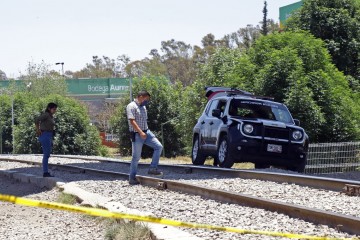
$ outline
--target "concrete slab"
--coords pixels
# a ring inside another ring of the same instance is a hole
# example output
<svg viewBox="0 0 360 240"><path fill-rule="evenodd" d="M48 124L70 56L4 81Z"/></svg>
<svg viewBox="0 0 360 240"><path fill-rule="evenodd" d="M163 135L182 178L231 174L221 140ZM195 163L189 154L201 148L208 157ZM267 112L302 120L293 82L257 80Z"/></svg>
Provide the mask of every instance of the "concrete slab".
<svg viewBox="0 0 360 240"><path fill-rule="evenodd" d="M49 189L51 189L56 186L56 182L58 181L62 181L61 179L52 177L45 177L47 178L43 178L46 186Z"/></svg>
<svg viewBox="0 0 360 240"><path fill-rule="evenodd" d="M103 207L107 209L112 212L119 213L124 213L136 215L149 216L153 216L153 213L149 212L143 212L136 209L132 209L128 208L122 204L118 202L107 202L104 204L100 206Z"/></svg>
<svg viewBox="0 0 360 240"><path fill-rule="evenodd" d="M29 174L23 173L18 172L13 174L13 179L15 179L17 181L25 183L30 183L30 176L27 175Z"/></svg>
<svg viewBox="0 0 360 240"><path fill-rule="evenodd" d="M156 237L157 240L201 240L201 238L194 236L191 234L187 232L185 232L177 228L170 226L162 225L153 223L149 223L147 224L151 231Z"/></svg>
<svg viewBox="0 0 360 240"><path fill-rule="evenodd" d="M111 201L111 198L107 198L93 193L88 192L82 189L75 184L73 183L67 183L62 186L64 194L65 193L70 194L76 196L81 201L81 205L95 207L101 206L105 204L107 202Z"/></svg>
<svg viewBox="0 0 360 240"><path fill-rule="evenodd" d="M10 178L13 178L13 174L16 173L17 173L17 171L11 170L0 170L0 174L3 176Z"/></svg>

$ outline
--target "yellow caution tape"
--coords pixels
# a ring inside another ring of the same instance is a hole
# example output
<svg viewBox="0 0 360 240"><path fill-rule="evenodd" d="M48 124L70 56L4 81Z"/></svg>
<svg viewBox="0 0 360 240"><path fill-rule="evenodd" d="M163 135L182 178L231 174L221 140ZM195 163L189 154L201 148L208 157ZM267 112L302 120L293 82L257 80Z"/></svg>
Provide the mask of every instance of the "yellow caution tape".
<svg viewBox="0 0 360 240"><path fill-rule="evenodd" d="M231 227L225 227L202 224L183 222L169 219L146 216L134 215L133 214L117 213L111 212L107 210L94 208L76 206L58 203L34 200L8 195L4 195L0 194L0 201L4 201L27 206L39 207L49 209L54 209L85 214L98 217L125 219L169 225L179 227L197 228L221 231L237 233L244 234L255 234L278 237L283 237L299 239L327 240L353 240L359 238L335 238L325 237L311 236L299 234L264 231L252 230L248 230Z"/></svg>

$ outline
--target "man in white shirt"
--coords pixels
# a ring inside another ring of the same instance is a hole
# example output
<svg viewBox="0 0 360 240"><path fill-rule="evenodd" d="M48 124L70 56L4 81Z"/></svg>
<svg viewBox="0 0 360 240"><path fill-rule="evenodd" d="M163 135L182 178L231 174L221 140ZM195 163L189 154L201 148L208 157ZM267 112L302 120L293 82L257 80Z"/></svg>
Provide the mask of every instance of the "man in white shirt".
<svg viewBox="0 0 360 240"><path fill-rule="evenodd" d="M150 94L146 91L140 91L138 94L136 99L127 105L126 109L129 126L129 130L131 134L132 148L132 159L130 169L129 184L134 185L139 184L136 178L137 169L138 163L141 157L142 148L144 144L154 149L152 160L148 174L152 175L161 176L164 174L157 169L159 161L163 146L153 133L148 129L147 120L148 117L147 114L146 106L150 99Z"/></svg>

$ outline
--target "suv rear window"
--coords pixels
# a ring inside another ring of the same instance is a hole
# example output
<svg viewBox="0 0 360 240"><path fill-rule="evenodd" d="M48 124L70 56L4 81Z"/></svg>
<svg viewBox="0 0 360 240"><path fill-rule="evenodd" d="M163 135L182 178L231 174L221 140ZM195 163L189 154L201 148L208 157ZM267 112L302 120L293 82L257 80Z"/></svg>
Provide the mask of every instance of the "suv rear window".
<svg viewBox="0 0 360 240"><path fill-rule="evenodd" d="M261 118L259 119L273 120L282 122L287 123L293 123L292 117L287 109L283 105L273 103L257 101L245 100L237 99L233 99L230 104L229 109L229 115L236 117L247 118L252 119Z"/></svg>

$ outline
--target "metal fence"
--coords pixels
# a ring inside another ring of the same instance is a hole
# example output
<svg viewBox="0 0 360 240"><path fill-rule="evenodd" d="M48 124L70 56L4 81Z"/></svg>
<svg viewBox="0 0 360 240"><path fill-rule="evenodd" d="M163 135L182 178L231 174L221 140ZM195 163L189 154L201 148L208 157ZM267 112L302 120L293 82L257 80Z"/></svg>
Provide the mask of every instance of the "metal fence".
<svg viewBox="0 0 360 240"><path fill-rule="evenodd" d="M308 158L308 162L304 173L324 174L322 173L338 173L356 171L360 171L360 142L344 142L340 143L324 143L310 144L309 147Z"/></svg>

